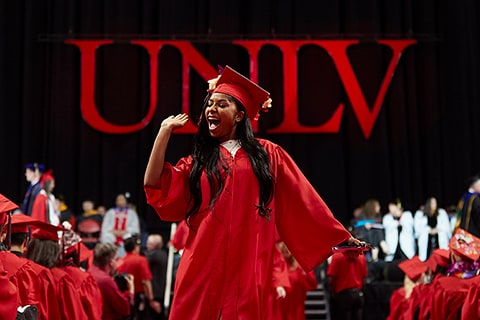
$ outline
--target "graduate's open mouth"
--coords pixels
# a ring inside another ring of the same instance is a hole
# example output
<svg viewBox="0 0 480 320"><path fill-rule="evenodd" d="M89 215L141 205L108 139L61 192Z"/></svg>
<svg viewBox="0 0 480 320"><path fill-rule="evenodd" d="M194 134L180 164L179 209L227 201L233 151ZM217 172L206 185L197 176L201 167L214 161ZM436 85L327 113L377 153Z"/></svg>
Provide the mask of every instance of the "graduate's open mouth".
<svg viewBox="0 0 480 320"><path fill-rule="evenodd" d="M208 119L208 124L209 130L215 130L219 125L220 124L220 120L219 120L212 118L208 118L207 121Z"/></svg>

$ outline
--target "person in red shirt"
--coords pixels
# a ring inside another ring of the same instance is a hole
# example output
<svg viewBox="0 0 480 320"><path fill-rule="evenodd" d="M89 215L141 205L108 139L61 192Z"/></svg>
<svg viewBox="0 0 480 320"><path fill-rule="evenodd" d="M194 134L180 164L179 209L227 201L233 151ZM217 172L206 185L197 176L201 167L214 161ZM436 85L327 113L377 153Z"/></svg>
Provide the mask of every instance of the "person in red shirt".
<svg viewBox="0 0 480 320"><path fill-rule="evenodd" d="M147 307L151 307L156 313L162 312L162 307L160 303L154 299L151 280L152 280L152 276L148 261L145 256L140 255L140 239L134 235L126 238L124 241L124 247L126 252L125 256L118 261L117 268L117 273L123 273L130 274L134 277L135 293L135 313L140 319L144 316Z"/></svg>
<svg viewBox="0 0 480 320"><path fill-rule="evenodd" d="M117 246L111 243L99 243L95 246L94 253L93 265L89 268L88 272L93 275L98 285L103 298L102 320L110 320L125 319L131 315L131 307L133 303L134 288L133 277L130 275L124 276L127 286L126 290L122 292L119 288L113 277L116 272L117 250Z"/></svg>
<svg viewBox="0 0 480 320"><path fill-rule="evenodd" d="M347 320L354 319L359 320L363 318L363 311L364 299L362 290L364 281L368 274L366 257L363 255L353 256L338 252L331 255L331 260L327 268L328 284L331 295L331 305L332 319L342 319Z"/></svg>

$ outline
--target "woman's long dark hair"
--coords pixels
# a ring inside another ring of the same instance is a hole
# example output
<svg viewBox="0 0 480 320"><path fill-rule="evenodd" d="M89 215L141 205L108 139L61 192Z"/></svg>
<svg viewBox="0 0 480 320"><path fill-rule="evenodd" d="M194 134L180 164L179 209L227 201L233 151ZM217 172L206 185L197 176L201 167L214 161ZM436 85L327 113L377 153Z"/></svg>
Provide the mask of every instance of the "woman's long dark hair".
<svg viewBox="0 0 480 320"><path fill-rule="evenodd" d="M204 114L207 107L210 94L205 99L200 119L198 125L199 130L195 136L193 151L193 165L191 170L189 183L192 205L186 216L187 220L199 211L202 200L202 196L200 180L203 172L205 169L210 188L211 198L209 204L211 208L223 190L224 184L220 168L224 171L228 173L229 169L224 159L219 158L221 154L219 151L220 142L211 136L208 128L208 124ZM253 171L256 176L259 183L260 195L260 202L257 206L259 210L259 215L269 219L271 210L268 206L273 199L274 180L271 171L271 167L268 154L256 139L250 121L247 116L245 107L236 99L227 95L229 101L234 102L239 110L245 112L245 116L237 125L236 134L251 163Z"/></svg>
<svg viewBox="0 0 480 320"><path fill-rule="evenodd" d="M30 242L28 246L27 253L27 258L49 269L53 268L57 265L59 261L60 251L60 247L58 243L54 241L50 240L42 240L34 238Z"/></svg>

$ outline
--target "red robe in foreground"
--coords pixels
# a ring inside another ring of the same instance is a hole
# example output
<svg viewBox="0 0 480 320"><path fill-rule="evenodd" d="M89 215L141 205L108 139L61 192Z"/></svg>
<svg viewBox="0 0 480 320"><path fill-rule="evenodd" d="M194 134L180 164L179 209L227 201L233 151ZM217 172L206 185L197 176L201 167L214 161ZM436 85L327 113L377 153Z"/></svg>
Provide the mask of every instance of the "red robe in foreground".
<svg viewBox="0 0 480 320"><path fill-rule="evenodd" d="M86 272L75 266L65 266L60 269L69 274L76 286L80 296L82 305L88 319L91 320L101 320L102 316L103 298L99 288L96 280L90 273Z"/></svg>
<svg viewBox="0 0 480 320"><path fill-rule="evenodd" d="M64 271L57 267L51 268L57 287L57 296L61 298L58 299L61 316L61 319L68 320L88 320L87 316L83 308L82 302L77 287L70 276Z"/></svg>
<svg viewBox="0 0 480 320"><path fill-rule="evenodd" d="M17 314L18 298L17 289L13 283L9 281L7 273L4 269L3 263L4 262L0 261L0 295L1 299L0 308L0 319L10 320L14 320Z"/></svg>
<svg viewBox="0 0 480 320"><path fill-rule="evenodd" d="M61 298L57 297L56 285L55 280L52 273L50 269L30 261L35 274L39 281L40 285L40 289L39 296L40 300L38 306L39 320L48 319L60 319L60 313L59 304L58 300Z"/></svg>
<svg viewBox="0 0 480 320"><path fill-rule="evenodd" d="M199 213L190 219L191 228L177 273L173 302L171 308L170 320L201 319L266 319L268 295L272 287L272 261L276 226L280 236L304 270L308 272L329 257L332 247L346 240L351 236L334 216L291 158L281 147L266 140L259 140L269 155L275 183L274 199L270 205L272 210L270 220L260 216L256 207L259 203L259 186L246 153L242 148L237 151L234 160L225 148L220 147L221 156L230 169L228 174L221 168L224 179L224 190L216 201L213 208L209 208L210 190L205 174L201 178L202 197L203 201ZM146 187L147 200L163 220L179 221L185 218L190 197L188 182L191 165L191 157L180 159L175 167L165 163L160 190Z"/></svg>
<svg viewBox="0 0 480 320"><path fill-rule="evenodd" d="M38 307L39 301L39 281L36 276L30 261L26 259L23 259L8 251L2 251L0 254L0 263L2 263L9 279L17 288L19 306L34 305Z"/></svg>

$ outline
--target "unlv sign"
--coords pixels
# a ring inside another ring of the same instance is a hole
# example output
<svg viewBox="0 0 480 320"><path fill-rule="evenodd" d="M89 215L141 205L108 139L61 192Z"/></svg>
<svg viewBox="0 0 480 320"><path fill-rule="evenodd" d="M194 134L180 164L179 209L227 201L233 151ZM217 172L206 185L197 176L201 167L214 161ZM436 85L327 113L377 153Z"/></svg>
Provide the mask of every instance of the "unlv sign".
<svg viewBox="0 0 480 320"><path fill-rule="evenodd" d="M347 50L350 46L359 44L359 40L235 40L232 44L243 47L248 52L250 64L250 77L253 81L258 82L258 55L263 46L268 45L276 46L281 52L283 59L283 70L284 118L280 125L267 131L271 133L338 133L344 109L344 104L340 103L331 117L324 123L318 126L305 126L299 123L297 100L298 86L297 54L300 48L307 45L314 45L325 49L332 59L351 104L355 115L365 138L369 138L381 108L387 91L404 50L416 42L416 40L379 40L377 44L389 47L392 52L392 56L378 91L372 107L368 105L347 54ZM157 82L158 74L157 61L159 52L164 45L172 46L179 50L183 59L182 90L182 112L189 114L189 95L190 67L196 70L203 79L208 80L217 76L217 71L196 49L189 41L154 40L131 40L130 44L144 48L149 53L150 87L150 104L147 113L143 119L136 123L129 125L118 125L105 120L98 111L95 101L95 85L96 51L99 47L113 44L114 40L65 40L66 44L78 46L81 56L81 93L80 104L82 116L86 122L96 130L113 134L125 134L141 130L150 122L155 112L157 101ZM191 134L196 132L196 126L190 122L177 133Z"/></svg>

